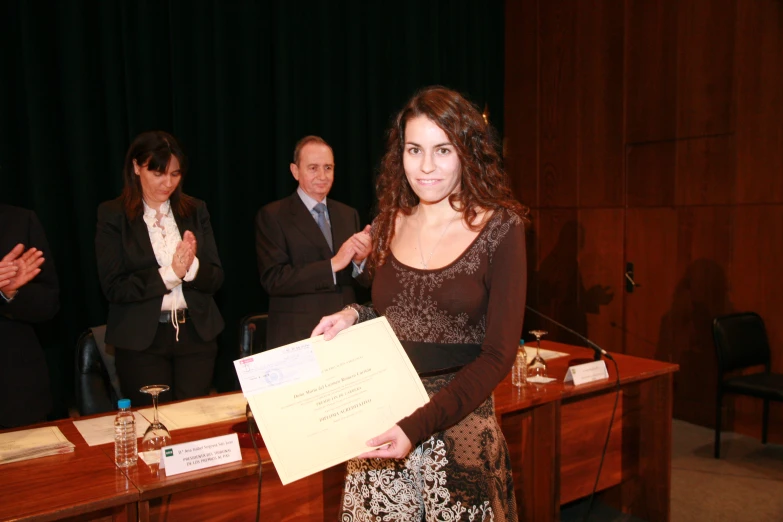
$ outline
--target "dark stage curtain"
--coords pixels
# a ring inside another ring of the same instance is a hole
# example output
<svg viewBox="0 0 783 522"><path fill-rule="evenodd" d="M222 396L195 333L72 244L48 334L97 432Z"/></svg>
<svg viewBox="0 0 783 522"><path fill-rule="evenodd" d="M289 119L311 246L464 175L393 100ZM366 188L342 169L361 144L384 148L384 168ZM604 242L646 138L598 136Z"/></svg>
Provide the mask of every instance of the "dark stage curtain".
<svg viewBox="0 0 783 522"><path fill-rule="evenodd" d="M58 415L64 415L73 395L73 357L75 341L84 328L105 323L106 303L99 288L93 244L97 204L120 194L123 156L133 136L147 129L169 130L183 142L191 161L184 191L207 202L226 276L217 300L228 326L221 336L215 383L220 392L233 388L233 360L237 355L238 319L250 312L265 312L268 302L259 284L255 258L253 218L259 206L292 193L296 186L288 168L296 140L307 134L321 134L335 149L336 181L330 197L356 207L366 223L373 217L374 178L390 118L417 88L438 83L460 90L481 107L489 106L492 123L502 131L504 2L467 0L413 1L252 1L248 0L182 1L105 0L3 1L0 10L0 201L36 210L47 232L61 282L61 313L40 331L46 346Z"/></svg>

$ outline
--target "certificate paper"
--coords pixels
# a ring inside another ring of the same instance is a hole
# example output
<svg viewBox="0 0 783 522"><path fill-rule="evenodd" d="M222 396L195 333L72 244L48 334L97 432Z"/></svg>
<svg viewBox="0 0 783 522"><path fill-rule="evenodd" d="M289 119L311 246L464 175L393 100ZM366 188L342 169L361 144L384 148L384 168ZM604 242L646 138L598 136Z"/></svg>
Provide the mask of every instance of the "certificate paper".
<svg viewBox="0 0 783 522"><path fill-rule="evenodd" d="M332 341L324 341L322 335L235 361L236 372L282 483L286 484L347 460L369 450L366 441L390 428L398 421L429 401L420 379L386 319L382 317L355 325L341 332Z"/></svg>

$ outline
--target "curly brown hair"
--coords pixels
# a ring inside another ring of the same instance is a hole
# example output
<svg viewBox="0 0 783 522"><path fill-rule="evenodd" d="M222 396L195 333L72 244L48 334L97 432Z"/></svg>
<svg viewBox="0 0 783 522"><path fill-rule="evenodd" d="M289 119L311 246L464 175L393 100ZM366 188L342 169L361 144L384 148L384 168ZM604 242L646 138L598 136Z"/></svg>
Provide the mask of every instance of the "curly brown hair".
<svg viewBox="0 0 783 522"><path fill-rule="evenodd" d="M395 232L395 219L399 212L408 216L420 201L408 182L403 167L403 156L405 140L405 129L408 121L419 116L425 116L443 130L457 151L461 167L461 190L449 196L449 202L454 210L462 213L465 224L472 230L479 230L485 222L475 223L479 213L504 209L508 209L525 219L529 210L514 199L508 178L503 168L495 130L485 121L477 108L459 93L441 86L431 86L418 91L396 116L388 132L386 153L383 157L376 183L376 192L378 199L378 214L373 226L373 248L368 265L372 271L385 264Z"/></svg>

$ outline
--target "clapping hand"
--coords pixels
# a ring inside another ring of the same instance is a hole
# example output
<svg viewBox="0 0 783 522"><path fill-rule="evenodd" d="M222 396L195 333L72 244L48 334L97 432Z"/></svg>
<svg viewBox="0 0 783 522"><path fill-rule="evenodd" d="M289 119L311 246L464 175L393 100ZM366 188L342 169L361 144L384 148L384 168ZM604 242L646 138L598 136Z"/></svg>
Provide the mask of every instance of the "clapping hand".
<svg viewBox="0 0 783 522"><path fill-rule="evenodd" d="M43 257L43 252L35 248L31 248L26 251L24 249L24 245L20 243L16 246L0 260L0 290L9 298L14 297L18 290L38 275L41 271L40 267L45 260Z"/></svg>
<svg viewBox="0 0 783 522"><path fill-rule="evenodd" d="M177 276L181 279L183 279L187 273L195 257L197 249L197 242L194 234L190 231L186 231L181 242L177 246L173 257L171 266Z"/></svg>
<svg viewBox="0 0 783 522"><path fill-rule="evenodd" d="M372 239L370 234L371 226L367 225L363 230L355 234L350 238L354 246L355 253L352 261L358 265L362 263L370 254L372 246Z"/></svg>

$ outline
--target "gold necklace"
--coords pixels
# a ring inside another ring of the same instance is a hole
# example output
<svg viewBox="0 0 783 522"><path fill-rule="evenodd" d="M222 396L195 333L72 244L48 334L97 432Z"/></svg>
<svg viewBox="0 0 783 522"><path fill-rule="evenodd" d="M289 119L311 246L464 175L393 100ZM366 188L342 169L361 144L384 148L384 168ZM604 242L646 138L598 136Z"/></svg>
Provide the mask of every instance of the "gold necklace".
<svg viewBox="0 0 783 522"><path fill-rule="evenodd" d="M435 250L445 235L447 231L451 224L460 217L453 218L448 222L440 236L433 246L425 262L421 241L421 230L422 226L419 215L417 216L419 223L417 238L421 262L423 269L428 269L428 265L433 255Z"/></svg>

